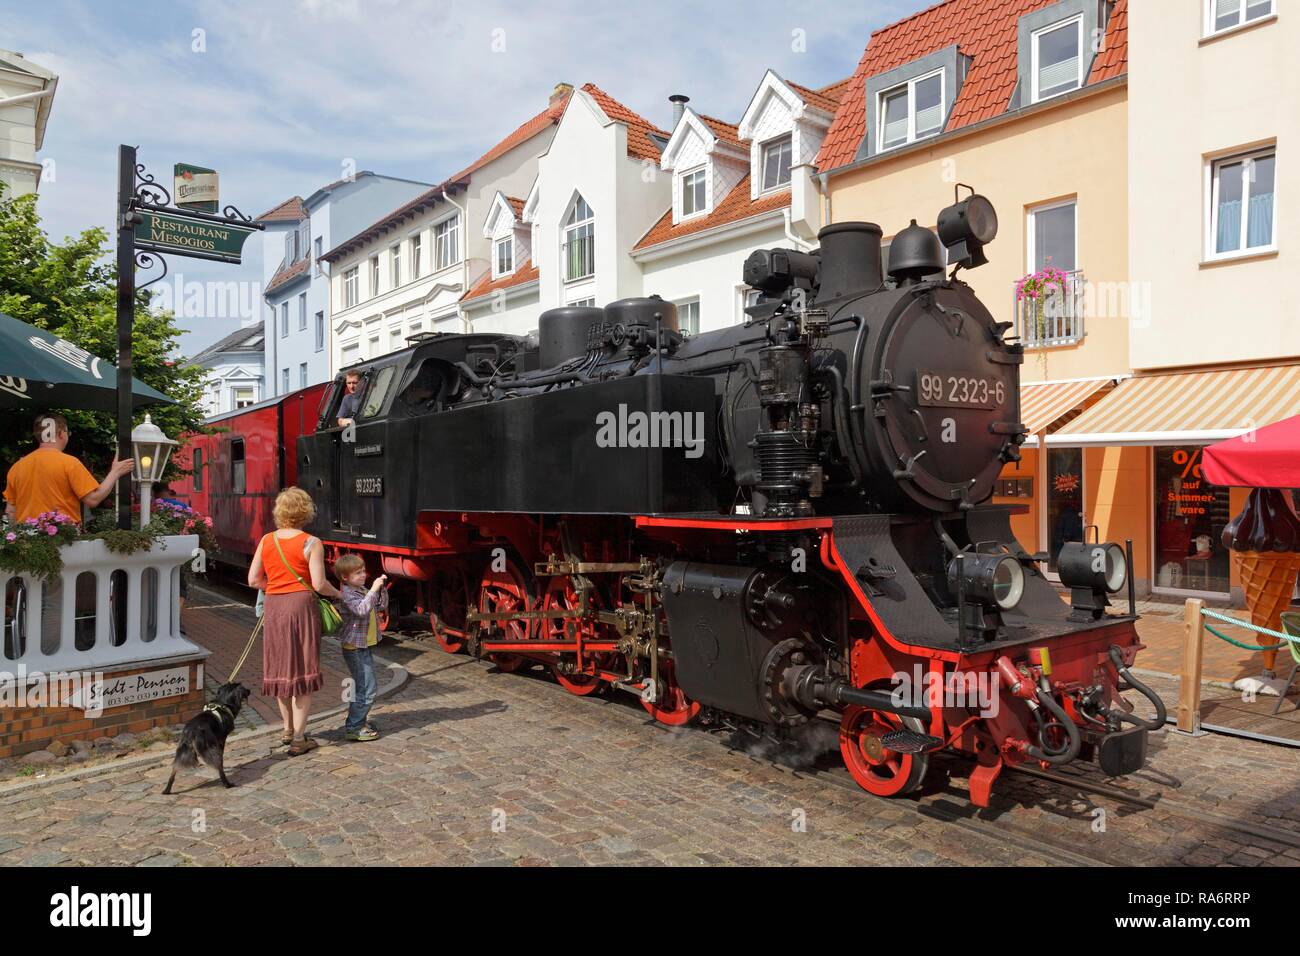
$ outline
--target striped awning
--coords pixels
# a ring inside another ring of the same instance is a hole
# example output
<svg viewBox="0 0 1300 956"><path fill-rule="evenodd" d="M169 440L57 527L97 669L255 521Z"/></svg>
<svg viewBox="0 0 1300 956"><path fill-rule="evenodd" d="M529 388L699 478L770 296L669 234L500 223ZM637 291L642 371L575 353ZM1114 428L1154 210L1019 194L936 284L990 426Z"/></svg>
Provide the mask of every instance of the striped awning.
<svg viewBox="0 0 1300 956"><path fill-rule="evenodd" d="M1300 414L1300 365L1275 366L1150 375L1128 379L1078 417L1046 438L1049 445L1157 445L1220 440Z"/></svg>
<svg viewBox="0 0 1300 956"><path fill-rule="evenodd" d="M1020 420L1026 427L1031 439L1066 414L1075 409L1097 392L1113 386L1115 378L1105 378L1022 384L1020 388Z"/></svg>

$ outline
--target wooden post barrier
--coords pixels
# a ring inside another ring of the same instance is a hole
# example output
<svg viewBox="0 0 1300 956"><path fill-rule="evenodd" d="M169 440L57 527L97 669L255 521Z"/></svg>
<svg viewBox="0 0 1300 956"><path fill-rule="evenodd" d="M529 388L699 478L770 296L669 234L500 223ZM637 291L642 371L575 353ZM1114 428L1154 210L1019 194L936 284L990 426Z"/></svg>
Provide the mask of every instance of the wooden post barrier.
<svg viewBox="0 0 1300 956"><path fill-rule="evenodd" d="M1193 598L1185 602L1183 661L1180 682L1177 728L1181 733L1200 734L1200 712L1204 627L1204 619L1201 612L1204 607L1203 599Z"/></svg>

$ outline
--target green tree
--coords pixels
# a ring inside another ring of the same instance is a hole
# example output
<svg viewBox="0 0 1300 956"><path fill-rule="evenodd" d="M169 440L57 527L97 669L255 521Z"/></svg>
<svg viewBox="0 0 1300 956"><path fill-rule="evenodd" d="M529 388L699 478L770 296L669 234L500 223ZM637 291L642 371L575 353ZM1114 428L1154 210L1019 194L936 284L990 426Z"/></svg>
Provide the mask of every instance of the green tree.
<svg viewBox="0 0 1300 956"><path fill-rule="evenodd" d="M54 333L108 362L116 362L116 266L105 230L92 227L60 244L51 242L41 227L34 194L10 198L0 184L0 311ZM146 289L137 293L133 331L133 369L135 377L174 399L179 404L149 408L153 421L171 437L203 428L201 400L205 371L179 360L179 330L172 313L150 311L151 292ZM62 411L67 417L72 435L69 447L100 478L106 471L116 448L116 423L113 414L69 409L39 409ZM0 471L33 447L30 419L25 415L0 415ZM175 455L168 468L169 475L178 473Z"/></svg>

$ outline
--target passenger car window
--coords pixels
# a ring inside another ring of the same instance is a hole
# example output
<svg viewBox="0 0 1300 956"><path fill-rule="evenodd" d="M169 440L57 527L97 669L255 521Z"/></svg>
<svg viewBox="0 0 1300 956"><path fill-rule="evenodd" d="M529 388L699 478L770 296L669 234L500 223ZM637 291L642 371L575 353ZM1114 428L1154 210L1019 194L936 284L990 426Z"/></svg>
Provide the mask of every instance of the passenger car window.
<svg viewBox="0 0 1300 956"><path fill-rule="evenodd" d="M360 417L369 418L378 414L383 406L397 367L391 365L381 369L370 385Z"/></svg>

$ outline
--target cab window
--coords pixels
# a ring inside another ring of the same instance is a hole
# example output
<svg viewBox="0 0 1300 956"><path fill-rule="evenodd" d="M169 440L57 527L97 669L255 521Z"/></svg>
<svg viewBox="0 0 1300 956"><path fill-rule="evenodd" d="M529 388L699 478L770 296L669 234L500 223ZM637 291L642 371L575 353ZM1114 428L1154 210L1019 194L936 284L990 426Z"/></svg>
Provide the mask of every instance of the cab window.
<svg viewBox="0 0 1300 956"><path fill-rule="evenodd" d="M396 366L391 365L380 369L376 376L371 380L360 415L361 418L369 418L379 414L385 402L396 371Z"/></svg>

